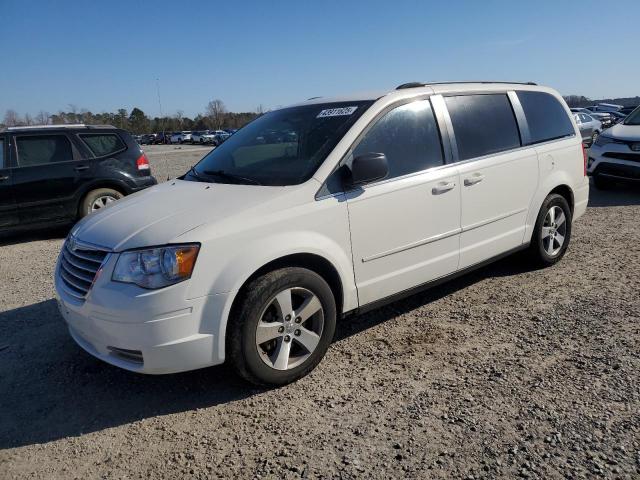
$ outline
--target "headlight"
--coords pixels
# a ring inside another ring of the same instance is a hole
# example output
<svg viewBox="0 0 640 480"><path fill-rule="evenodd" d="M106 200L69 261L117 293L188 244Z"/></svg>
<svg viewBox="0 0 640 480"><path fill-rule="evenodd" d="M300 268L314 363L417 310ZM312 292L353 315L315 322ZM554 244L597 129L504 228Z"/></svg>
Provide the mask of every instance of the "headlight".
<svg viewBox="0 0 640 480"><path fill-rule="evenodd" d="M194 267L199 250L199 245L172 245L164 247L142 250L137 250L121 253L117 261L112 277L113 281L135 284L143 288L156 289L175 284L190 278Z"/></svg>
<svg viewBox="0 0 640 480"><path fill-rule="evenodd" d="M599 146L603 146L607 144L614 143L623 143L619 141L610 137L608 137L604 135L599 135L594 143Z"/></svg>

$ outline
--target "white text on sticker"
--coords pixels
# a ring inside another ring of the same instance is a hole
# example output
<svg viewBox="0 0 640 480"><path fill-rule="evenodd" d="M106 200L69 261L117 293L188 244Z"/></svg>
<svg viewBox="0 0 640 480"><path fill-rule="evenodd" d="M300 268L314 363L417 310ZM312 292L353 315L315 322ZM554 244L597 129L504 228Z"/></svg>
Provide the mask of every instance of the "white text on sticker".
<svg viewBox="0 0 640 480"><path fill-rule="evenodd" d="M329 109L322 110L317 116L316 118L330 117L335 116L343 116L350 115L357 110L357 106L346 107Z"/></svg>

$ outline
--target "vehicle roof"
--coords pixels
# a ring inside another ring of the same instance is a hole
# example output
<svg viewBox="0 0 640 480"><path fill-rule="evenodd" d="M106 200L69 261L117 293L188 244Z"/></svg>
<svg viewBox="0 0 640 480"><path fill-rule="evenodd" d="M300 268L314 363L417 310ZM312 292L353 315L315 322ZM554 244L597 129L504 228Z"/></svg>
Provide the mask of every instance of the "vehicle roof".
<svg viewBox="0 0 640 480"><path fill-rule="evenodd" d="M374 101L387 96L394 96L400 98L423 94L435 94L455 92L476 91L503 91L507 89L529 90L538 91L555 92L548 88L540 86L532 82L511 82L489 81L460 81L458 82L414 82L403 84L392 90L364 92L356 93L349 95L325 97L312 97L305 101L289 105L289 107L327 103L340 103L352 101Z"/></svg>
<svg viewBox="0 0 640 480"><path fill-rule="evenodd" d="M109 129L118 130L117 128L111 125L96 125L74 124L63 124L59 125L40 125L24 126L10 127L6 128L6 132L30 132L42 130L43 131L51 131L62 130L66 131L71 130L102 130Z"/></svg>

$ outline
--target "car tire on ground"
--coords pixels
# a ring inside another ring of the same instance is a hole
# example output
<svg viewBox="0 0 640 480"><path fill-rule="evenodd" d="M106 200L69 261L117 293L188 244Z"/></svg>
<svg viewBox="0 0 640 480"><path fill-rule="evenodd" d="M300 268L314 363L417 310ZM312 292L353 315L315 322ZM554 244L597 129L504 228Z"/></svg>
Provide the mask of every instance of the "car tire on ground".
<svg viewBox="0 0 640 480"><path fill-rule="evenodd" d="M284 385L303 377L316 367L324 356L334 336L336 323L336 304L331 288L321 276L310 270L296 267L290 267L272 271L257 278L244 288L229 319L226 338L228 358L241 377L252 383L262 385Z"/></svg>
<svg viewBox="0 0 640 480"><path fill-rule="evenodd" d="M550 266L558 262L564 255L569 244L571 236L572 220L572 213L567 201L563 196L556 194L551 194L546 197L539 212L534 229L529 249L530 258L538 265L543 267Z"/></svg>
<svg viewBox="0 0 640 480"><path fill-rule="evenodd" d="M122 193L116 190L108 188L101 188L90 191L86 194L81 203L79 209L79 217L82 218L95 211L105 207L110 203L124 197Z"/></svg>

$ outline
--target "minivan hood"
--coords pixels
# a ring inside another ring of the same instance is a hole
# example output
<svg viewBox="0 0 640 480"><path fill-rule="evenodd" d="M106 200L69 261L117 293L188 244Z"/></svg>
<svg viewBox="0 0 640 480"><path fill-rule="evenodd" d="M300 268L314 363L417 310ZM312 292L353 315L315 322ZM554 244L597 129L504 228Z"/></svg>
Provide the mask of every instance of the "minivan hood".
<svg viewBox="0 0 640 480"><path fill-rule="evenodd" d="M632 141L640 141L640 125L627 125L620 123L610 128L603 132L606 136L611 137L616 139Z"/></svg>
<svg viewBox="0 0 640 480"><path fill-rule="evenodd" d="M180 242L179 236L206 224L221 220L254 209L269 209L274 201L292 191L292 187L271 187L247 185L208 183L177 180L172 180L126 197L86 217L72 229L72 233L77 239L115 251Z"/></svg>

